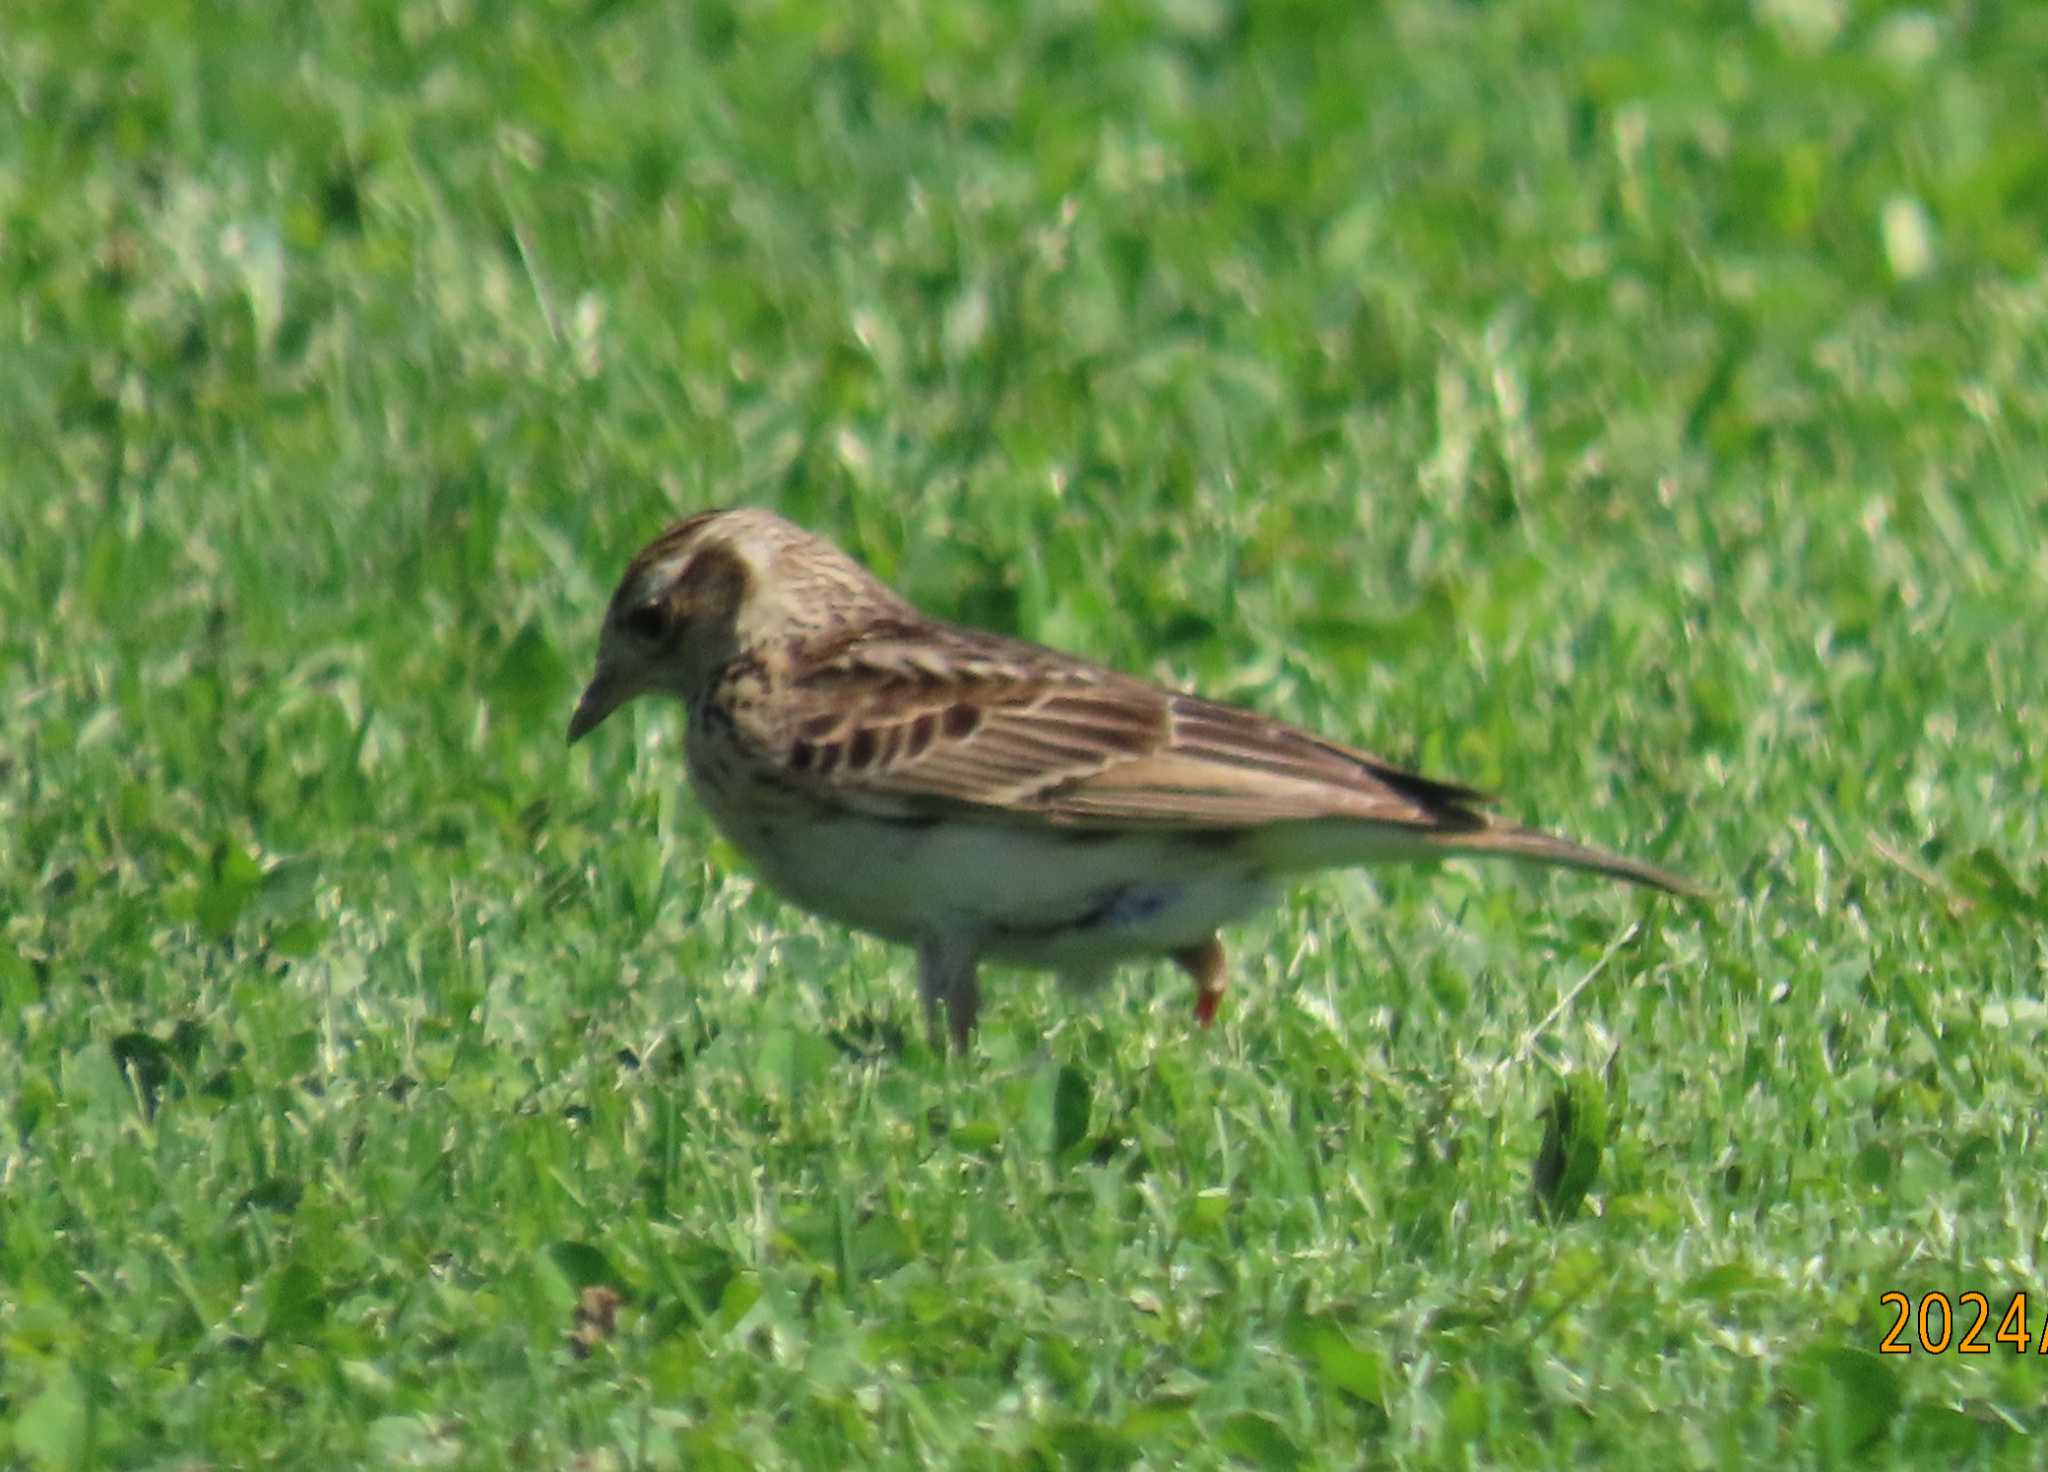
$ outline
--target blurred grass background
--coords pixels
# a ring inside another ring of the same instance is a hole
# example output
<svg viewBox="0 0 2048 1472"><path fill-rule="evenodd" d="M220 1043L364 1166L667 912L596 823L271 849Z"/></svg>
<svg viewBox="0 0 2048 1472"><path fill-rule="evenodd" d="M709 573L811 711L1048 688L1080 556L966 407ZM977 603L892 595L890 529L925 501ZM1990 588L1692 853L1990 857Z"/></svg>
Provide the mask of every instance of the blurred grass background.
<svg viewBox="0 0 2048 1472"><path fill-rule="evenodd" d="M22 1466L1570 1466L2033 1465L2044 1406L2044 701L2048 8L2018 4L1134 3L47 4L0 15L0 1183L0 1461ZM1181 980L1141 971L1085 1006L1036 977L996 973L977 1066L949 1071L919 1041L909 957L802 918L755 888L682 790L676 713L644 708L571 756L561 738L617 570L671 516L735 501L770 505L845 544L923 606L1241 700L1506 795L1517 813L1689 869L1723 894L1704 914L1587 882L1467 866L1326 880L1235 940L1239 982L1213 1035L1192 1027ZM1881 1354L1888 1291L2028 1295L2026 1352Z"/></svg>

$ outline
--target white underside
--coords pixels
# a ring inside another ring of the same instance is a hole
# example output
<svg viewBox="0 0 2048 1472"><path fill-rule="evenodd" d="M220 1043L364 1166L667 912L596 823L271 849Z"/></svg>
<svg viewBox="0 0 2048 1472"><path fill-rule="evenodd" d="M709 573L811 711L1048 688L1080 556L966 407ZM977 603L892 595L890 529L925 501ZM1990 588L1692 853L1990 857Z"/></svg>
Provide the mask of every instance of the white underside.
<svg viewBox="0 0 2048 1472"><path fill-rule="evenodd" d="M776 891L804 908L890 939L913 944L946 936L991 959L1079 974L1197 944L1216 930L1269 907L1280 898L1277 884L1246 863L1201 865L1155 836L1125 837L1097 844L1076 844L1063 836L1004 827L943 824L915 830L862 818L803 823L801 832L763 832L745 822L721 822L720 827Z"/></svg>
<svg viewBox="0 0 2048 1472"><path fill-rule="evenodd" d="M1199 944L1216 931L1277 904L1285 874L1334 864L1416 856L1423 847L1405 836L1346 825L1286 824L1254 831L1235 843L1206 843L1168 832L1133 831L1109 837L952 820L919 827L854 815L825 820L719 802L712 783L695 787L717 825L783 898L821 915L908 945L940 942L968 954L1059 972L1076 982L1093 980L1121 961L1156 956Z"/></svg>

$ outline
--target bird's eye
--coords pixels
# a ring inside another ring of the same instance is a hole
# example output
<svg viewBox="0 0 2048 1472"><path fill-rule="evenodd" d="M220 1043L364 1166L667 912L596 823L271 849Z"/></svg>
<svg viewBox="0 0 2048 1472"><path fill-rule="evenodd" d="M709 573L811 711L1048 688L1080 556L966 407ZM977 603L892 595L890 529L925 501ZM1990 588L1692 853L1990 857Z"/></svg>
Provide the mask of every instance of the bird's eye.
<svg viewBox="0 0 2048 1472"><path fill-rule="evenodd" d="M660 603L648 603L634 608L624 616L622 622L624 627L637 638L650 642L660 641L666 636L669 626L667 610Z"/></svg>

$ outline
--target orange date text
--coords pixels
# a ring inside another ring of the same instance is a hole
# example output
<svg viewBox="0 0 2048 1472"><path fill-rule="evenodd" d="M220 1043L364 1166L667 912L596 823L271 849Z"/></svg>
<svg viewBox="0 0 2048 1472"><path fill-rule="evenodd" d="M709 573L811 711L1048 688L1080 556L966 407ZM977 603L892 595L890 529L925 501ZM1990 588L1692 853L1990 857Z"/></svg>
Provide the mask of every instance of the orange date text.
<svg viewBox="0 0 2048 1472"><path fill-rule="evenodd" d="M2048 1355L2048 1320L2044 1320L2038 1339L2029 1338L2029 1296L2023 1291L2011 1294L2001 1307L1983 1292L1971 1290L1953 1296L1939 1291L1923 1293L1917 1298L1896 1290L1881 1294L1880 1305L1889 1312L1890 1326L1877 1348L1884 1354L1989 1354L1996 1352Z"/></svg>

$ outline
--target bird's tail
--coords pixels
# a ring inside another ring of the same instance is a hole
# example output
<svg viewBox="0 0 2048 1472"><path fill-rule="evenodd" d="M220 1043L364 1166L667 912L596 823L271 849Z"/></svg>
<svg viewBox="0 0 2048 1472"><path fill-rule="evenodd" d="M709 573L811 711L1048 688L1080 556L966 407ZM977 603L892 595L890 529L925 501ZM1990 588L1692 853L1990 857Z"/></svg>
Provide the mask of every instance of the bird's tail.
<svg viewBox="0 0 2048 1472"><path fill-rule="evenodd" d="M1696 882L1673 871L1652 864L1511 823L1497 823L1476 830L1439 832L1428 835L1430 845L1450 853L1506 857L1583 870L1644 885L1692 899L1706 899L1709 892Z"/></svg>

